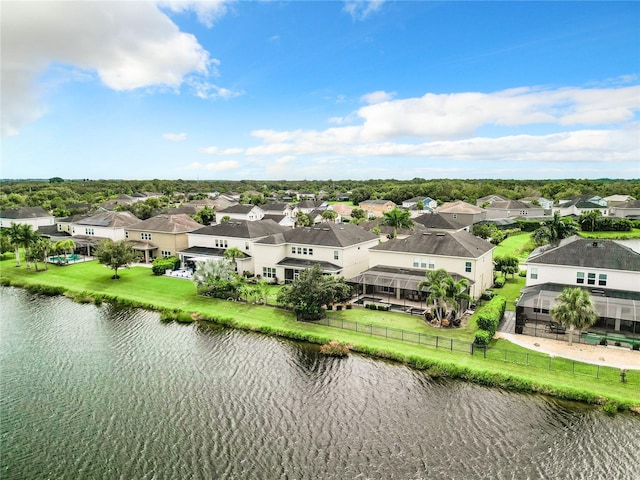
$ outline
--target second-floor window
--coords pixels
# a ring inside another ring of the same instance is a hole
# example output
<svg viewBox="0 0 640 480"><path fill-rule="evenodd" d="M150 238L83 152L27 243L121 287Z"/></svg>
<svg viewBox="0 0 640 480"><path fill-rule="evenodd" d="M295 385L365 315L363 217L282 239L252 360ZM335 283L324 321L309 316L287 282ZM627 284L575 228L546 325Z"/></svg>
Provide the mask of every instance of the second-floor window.
<svg viewBox="0 0 640 480"><path fill-rule="evenodd" d="M588 276L587 281L588 285L595 285L596 278L596 274L594 273L588 273Z"/></svg>
<svg viewBox="0 0 640 480"><path fill-rule="evenodd" d="M584 284L585 280L585 276L584 272L577 272L576 283L579 284Z"/></svg>
<svg viewBox="0 0 640 480"><path fill-rule="evenodd" d="M85 228L85 235L94 235L94 229L92 228Z"/></svg>
<svg viewBox="0 0 640 480"><path fill-rule="evenodd" d="M599 274L598 281L598 285L601 286L606 286L607 284L607 274Z"/></svg>
<svg viewBox="0 0 640 480"><path fill-rule="evenodd" d="M333 255L334 260L339 260L339 251L335 250L334 253L334 257Z"/></svg>
<svg viewBox="0 0 640 480"><path fill-rule="evenodd" d="M534 267L533 266L530 270L530 277L532 280L538 278L538 268Z"/></svg>
<svg viewBox="0 0 640 480"><path fill-rule="evenodd" d="M472 272L472 262L465 262L465 272L469 273Z"/></svg>
<svg viewBox="0 0 640 480"><path fill-rule="evenodd" d="M151 237L151 233L142 232L141 235L141 239L144 240L151 240L152 236Z"/></svg>

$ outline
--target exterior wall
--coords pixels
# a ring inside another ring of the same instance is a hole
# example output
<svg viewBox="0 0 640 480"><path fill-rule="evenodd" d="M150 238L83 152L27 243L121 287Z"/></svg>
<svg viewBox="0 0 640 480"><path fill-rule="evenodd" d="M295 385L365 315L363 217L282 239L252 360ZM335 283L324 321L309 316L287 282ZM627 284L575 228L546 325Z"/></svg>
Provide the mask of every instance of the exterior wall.
<svg viewBox="0 0 640 480"><path fill-rule="evenodd" d="M373 216L378 217L382 216L384 212L391 211L396 206L393 202L389 201L384 204L370 204L366 202L361 202L358 207L365 211L368 216Z"/></svg>
<svg viewBox="0 0 640 480"><path fill-rule="evenodd" d="M440 213L438 214L447 219L456 221L465 225L471 225L486 219L486 211L477 214L463 213L438 212Z"/></svg>
<svg viewBox="0 0 640 480"><path fill-rule="evenodd" d="M46 217L41 217L20 219L16 219L0 218L0 228L9 228L13 224L23 224L30 225L33 230L37 230L39 226L43 226L54 225L54 216L48 216Z"/></svg>
<svg viewBox="0 0 640 480"><path fill-rule="evenodd" d="M490 206L486 208L486 219L506 218L525 217L540 217L544 216L544 208L513 209L501 209L491 208Z"/></svg>
<svg viewBox="0 0 640 480"><path fill-rule="evenodd" d="M103 238L108 238L114 241L117 241L125 239L125 231L124 227L103 227L86 225L70 224L71 230L69 233L73 236L81 235L84 236L93 236Z"/></svg>
<svg viewBox="0 0 640 480"><path fill-rule="evenodd" d="M264 213L261 209L256 207L251 210L246 214L234 213L226 213L223 211L217 213L216 218L219 224L218 215L220 218L227 216L231 219L236 220L240 220L255 221L260 220L264 217Z"/></svg>
<svg viewBox="0 0 640 480"><path fill-rule="evenodd" d="M333 247L288 243L279 245L254 244L255 258L255 273L262 275L263 267L276 268L276 275L280 280L284 279L284 273L285 267L275 265L286 257L307 260L327 262L342 267L341 276L348 278L355 276L367 269L369 264L369 248L378 244L378 240L374 239L363 244L346 247ZM313 255L293 253L292 247L297 249L299 247L305 251L313 250Z"/></svg>
<svg viewBox="0 0 640 480"><path fill-rule="evenodd" d="M470 295L475 299L479 298L484 290L492 287L493 279L493 249L478 258L456 257L448 257L415 253L380 251L371 250L369 258L369 268L382 265L404 268L422 268L426 271L444 268L448 272L463 276L474 282L471 288ZM471 272L466 272L466 262L471 262ZM418 259L418 267L413 263Z"/></svg>
<svg viewBox="0 0 640 480"><path fill-rule="evenodd" d="M628 216L636 216L640 215L640 208L630 208L614 207L610 207L610 215L620 218L624 218Z"/></svg>
<svg viewBox="0 0 640 480"><path fill-rule="evenodd" d="M574 205L567 207L561 207L563 206L553 208L553 212L559 211L560 216L565 216L574 215L578 216L584 213L594 210L599 210L602 214L604 216L608 215L609 212L607 208L584 208L586 209L579 208Z"/></svg>
<svg viewBox="0 0 640 480"><path fill-rule="evenodd" d="M617 290L625 290L629 291L640 292L640 272L600 269L569 266L548 265L544 264L527 263L527 271L526 286L530 286L548 283L552 283L561 284L569 286L580 286L594 288L603 288ZM578 272L584 273L584 284L577 283L577 276ZM606 281L606 285L599 285L600 274L607 275ZM588 284L588 273L595 274L594 284Z"/></svg>
<svg viewBox="0 0 640 480"><path fill-rule="evenodd" d="M187 233L171 233L136 230L127 230L127 240L148 241L157 246L157 250L150 251L146 260L150 261L154 258L163 256L167 257L171 256L176 257L178 256L178 251L187 248L188 244L188 240ZM142 238L143 233L151 235L151 238L146 237Z"/></svg>

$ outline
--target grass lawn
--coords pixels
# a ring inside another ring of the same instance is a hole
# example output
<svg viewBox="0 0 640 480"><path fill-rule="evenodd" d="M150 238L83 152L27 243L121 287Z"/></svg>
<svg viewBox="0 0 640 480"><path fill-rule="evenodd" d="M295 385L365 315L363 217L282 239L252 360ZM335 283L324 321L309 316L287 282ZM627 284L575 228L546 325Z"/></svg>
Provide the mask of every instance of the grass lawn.
<svg viewBox="0 0 640 480"><path fill-rule="evenodd" d="M490 385L504 385L511 388L527 384L520 388L559 395L568 398L594 400L594 396L606 398L632 405L640 405L640 371L630 371L629 383L620 383L618 369L602 368L599 380L587 375L576 375L562 364L556 369L533 368L504 361L500 359L444 349L436 349L386 338L309 323L297 322L293 313L280 309L214 299L197 295L194 284L188 280L152 275L150 269L142 267L121 270L119 281L111 279L112 271L94 261L61 267L53 265L44 273L15 267L14 259L0 261L0 279L18 285L37 285L58 286L74 292L88 292L115 296L147 305L196 313L212 318L230 319L229 323L239 328L323 343L333 339L352 344L355 350L397 360L438 369L436 373L461 377ZM351 310L327 312L333 317L378 324L435 335L468 338L474 325L463 329L435 329L425 324L420 317L355 308Z"/></svg>
<svg viewBox="0 0 640 480"><path fill-rule="evenodd" d="M589 238L612 239L640 239L640 229L635 228L631 230L633 231L627 232L579 232L579 235L584 238Z"/></svg>
<svg viewBox="0 0 640 480"><path fill-rule="evenodd" d="M515 304L520 296L520 290L525 287L526 279L525 277L520 277L516 275L514 278L508 277L505 282L504 286L501 288L492 288L492 291L497 294L504 296L507 300L507 304L506 309L511 311L515 311Z"/></svg>
<svg viewBox="0 0 640 480"><path fill-rule="evenodd" d="M493 253L494 257L498 256L511 255L515 256L522 262L526 259L531 251L533 246L530 242L531 238L531 233L525 233L514 234L509 236L498 245L496 247Z"/></svg>

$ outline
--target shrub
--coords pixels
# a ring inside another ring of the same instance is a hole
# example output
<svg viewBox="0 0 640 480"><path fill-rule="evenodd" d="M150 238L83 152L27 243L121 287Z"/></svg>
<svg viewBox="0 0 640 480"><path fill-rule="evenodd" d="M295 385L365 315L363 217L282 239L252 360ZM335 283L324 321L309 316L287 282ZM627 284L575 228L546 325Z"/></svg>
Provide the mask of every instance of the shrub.
<svg viewBox="0 0 640 480"><path fill-rule="evenodd" d="M521 277L526 277L527 273L527 271L525 270L519 270L518 275Z"/></svg>
<svg viewBox="0 0 640 480"><path fill-rule="evenodd" d="M327 344L321 346L320 351L323 354L331 356L342 357L347 356L352 346L342 342L334 340L330 340Z"/></svg>
<svg viewBox="0 0 640 480"><path fill-rule="evenodd" d="M485 305L478 310L476 317L476 321L479 329L489 331L492 337L497 329L500 321L504 314L506 307L506 298L500 295L497 295Z"/></svg>
<svg viewBox="0 0 640 480"><path fill-rule="evenodd" d="M480 329L476 331L474 340L474 344L477 345L484 346L488 345L493 337L493 333L489 331L482 329Z"/></svg>
<svg viewBox="0 0 640 480"><path fill-rule="evenodd" d="M612 400L609 400L603 405L603 409L605 413L612 416L616 414L618 411L619 407L618 403Z"/></svg>
<svg viewBox="0 0 640 480"><path fill-rule="evenodd" d="M490 300L496 295L490 290L486 290L486 291L482 293L481 298L483 300Z"/></svg>
<svg viewBox="0 0 640 480"><path fill-rule="evenodd" d="M166 270L174 270L178 268L180 264L180 259L176 257L162 258L164 257L159 257L153 260L152 271L154 275L164 275Z"/></svg>
<svg viewBox="0 0 640 480"><path fill-rule="evenodd" d="M503 277L496 277L494 281L494 287L497 288L501 288L504 286L505 282L505 278Z"/></svg>

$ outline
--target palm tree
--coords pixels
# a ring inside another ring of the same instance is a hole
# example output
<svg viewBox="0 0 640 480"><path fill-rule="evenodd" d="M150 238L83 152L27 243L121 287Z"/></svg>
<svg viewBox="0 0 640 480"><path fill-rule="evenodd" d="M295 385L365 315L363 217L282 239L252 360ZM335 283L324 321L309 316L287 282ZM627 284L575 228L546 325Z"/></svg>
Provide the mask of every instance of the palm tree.
<svg viewBox="0 0 640 480"><path fill-rule="evenodd" d="M7 230L7 234L10 240L10 242L14 247L15 251L16 263L16 267L21 267L19 250L22 243L23 232L22 225L18 223L11 223L10 227Z"/></svg>
<svg viewBox="0 0 640 480"><path fill-rule="evenodd" d="M321 216L322 216L323 221L328 222L334 222L336 219L338 215L336 211L330 210L324 210Z"/></svg>
<svg viewBox="0 0 640 480"><path fill-rule="evenodd" d="M234 265L236 272L237 270L237 266L236 259L244 257L244 253L238 248L236 247L232 247L227 249L226 249L224 253L224 258L230 260Z"/></svg>
<svg viewBox="0 0 640 480"><path fill-rule="evenodd" d="M432 303L438 323L441 327L444 315L449 304L453 302L449 296L447 286L448 282L451 277L446 270L441 268L441 269L429 271L426 272L426 280L421 281L418 285L418 292L426 288L428 293L427 299L427 303Z"/></svg>
<svg viewBox="0 0 640 480"><path fill-rule="evenodd" d="M462 307L462 301L464 300L471 301L471 296L467 292L469 285L469 280L465 278L462 278L456 282L451 276L443 280L447 290L446 296L454 302L456 307L454 319L461 317Z"/></svg>
<svg viewBox="0 0 640 480"><path fill-rule="evenodd" d="M397 229L402 228L412 229L414 224L414 223L411 219L411 212L408 210L401 210L396 207L392 211L384 212L384 216L381 222L381 225L389 226L393 227L393 238L397 238Z"/></svg>
<svg viewBox="0 0 640 480"><path fill-rule="evenodd" d="M587 231L591 231L591 232L595 231L595 228L598 218L602 217L602 214L600 210L591 210L581 214L578 220L579 225L581 226L582 230Z"/></svg>
<svg viewBox="0 0 640 480"><path fill-rule="evenodd" d="M20 227L22 231L21 234L21 243L25 251L25 257L27 270L31 268L31 257L26 254L28 249L36 242L39 237L39 233L33 230L30 224L22 224Z"/></svg>
<svg viewBox="0 0 640 480"><path fill-rule="evenodd" d="M556 299L557 303L552 308L550 312L553 319L564 325L569 327L569 346L572 345L573 332L576 327L579 330L591 326L597 320L598 315L593 305L590 295L588 291L579 287L566 287Z"/></svg>

